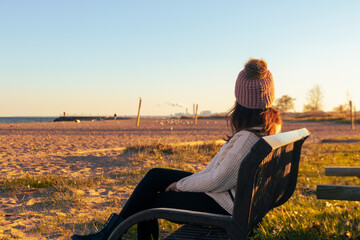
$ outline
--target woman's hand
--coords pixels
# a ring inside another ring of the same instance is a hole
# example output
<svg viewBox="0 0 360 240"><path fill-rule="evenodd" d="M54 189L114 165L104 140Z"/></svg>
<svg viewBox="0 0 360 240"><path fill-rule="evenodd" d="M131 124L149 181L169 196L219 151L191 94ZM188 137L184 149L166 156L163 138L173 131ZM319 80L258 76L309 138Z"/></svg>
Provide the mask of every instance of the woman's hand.
<svg viewBox="0 0 360 240"><path fill-rule="evenodd" d="M170 191L181 192L176 186L177 182L174 182L168 186L165 190L166 192Z"/></svg>

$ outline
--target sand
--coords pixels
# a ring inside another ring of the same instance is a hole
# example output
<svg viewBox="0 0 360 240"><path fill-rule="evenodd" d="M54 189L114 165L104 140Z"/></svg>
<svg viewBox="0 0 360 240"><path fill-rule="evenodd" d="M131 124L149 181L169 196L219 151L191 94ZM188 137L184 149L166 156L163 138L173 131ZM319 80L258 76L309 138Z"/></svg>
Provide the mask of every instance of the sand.
<svg viewBox="0 0 360 240"><path fill-rule="evenodd" d="M220 139L227 133L225 120L200 120L196 127L190 120L144 119L139 127L135 127L135 120L101 121L76 123L72 122L37 123L5 124L0 124L0 156L1 162L0 177L14 177L19 176L28 171L34 174L61 174L74 176L100 174L108 167L113 167L111 160L122 152L128 146L139 144L192 142L193 141L214 141Z"/></svg>
<svg viewBox="0 0 360 240"><path fill-rule="evenodd" d="M123 153L126 147L139 144L166 143L179 143L199 141L214 141L224 138L229 132L226 127L226 120L218 120L200 119L195 126L192 120L158 119L142 119L140 126L135 127L136 119L127 120L82 122L20 123L16 124L0 124L0 179L13 179L27 174L34 175L60 175L66 177L90 177L106 175L129 168L127 158ZM27 210L31 208L36 210L37 203L40 199L49 194L50 189L30 189L14 194L9 194L0 189L0 239L11 239L16 237L22 239L38 239L39 237L29 234L27 230L44 223L43 215L36 216L32 210L30 217ZM351 138L360 135L360 129L351 132L349 125L325 123L296 123L284 122L283 131L287 131L304 127L308 128L313 134L306 143L318 143L326 139L344 136ZM117 199L126 199L133 186L116 186L110 187L102 186L98 188L87 190L79 190L77 194L91 196L88 211L96 213L97 209ZM49 217L63 217L77 214L74 209L61 209L56 212L48 212ZM50 239L64 239L60 234L46 236Z"/></svg>

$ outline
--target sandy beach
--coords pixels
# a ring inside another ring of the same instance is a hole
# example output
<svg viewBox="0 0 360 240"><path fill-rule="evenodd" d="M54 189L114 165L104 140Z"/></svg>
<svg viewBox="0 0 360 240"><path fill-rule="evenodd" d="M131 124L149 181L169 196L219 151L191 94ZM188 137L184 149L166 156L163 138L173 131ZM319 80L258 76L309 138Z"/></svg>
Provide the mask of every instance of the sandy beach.
<svg viewBox="0 0 360 240"><path fill-rule="evenodd" d="M107 167L114 168L111 160L120 154L128 146L140 144L191 142L196 141L214 141L223 138L227 133L225 120L200 120L198 125L194 126L191 120L152 119L144 119L139 127L135 127L135 120L104 121L86 122L77 123L73 122L35 123L7 124L0 124L0 155L2 163L0 173L2 177L13 177L21 175L26 172L33 174L61 174L73 176L99 174L103 173Z"/></svg>
<svg viewBox="0 0 360 240"><path fill-rule="evenodd" d="M225 120L200 119L195 126L192 120L158 119L142 119L140 126L135 127L136 119L127 120L83 122L77 123L71 122L26 123L12 124L0 124L0 179L13 179L27 175L34 176L53 175L73 178L98 177L130 169L127 155L123 153L125 148L132 145L160 143L167 144L200 141L212 142L224 138L228 133ZM49 219L43 219L43 205L37 204L44 200L44 196L51 195L51 189L24 189L20 192L6 192L0 184L0 239L43 239L34 233L34 228L44 225L55 218L64 218L82 214L96 214L100 208L111 205L108 210L120 209L121 204L131 191L134 185L103 185L97 188L77 190L76 194L87 196L85 204L89 207L86 212L77 212L77 208L60 207L57 211L49 210L45 213ZM339 137L352 137L360 135L360 129L351 132L349 125L325 123L298 123L284 122L283 131L306 127L313 133L307 143L317 143L327 139ZM67 239L61 234L48 235L45 239ZM201 170L206 164L200 163L194 169ZM42 214L37 214L37 209L41 208ZM136 168L147 167L141 165Z"/></svg>

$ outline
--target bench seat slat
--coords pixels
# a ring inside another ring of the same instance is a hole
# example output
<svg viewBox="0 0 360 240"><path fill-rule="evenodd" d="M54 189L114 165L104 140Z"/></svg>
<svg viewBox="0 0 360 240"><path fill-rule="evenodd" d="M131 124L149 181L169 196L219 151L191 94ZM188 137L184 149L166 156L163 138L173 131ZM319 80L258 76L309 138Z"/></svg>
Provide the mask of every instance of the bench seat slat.
<svg viewBox="0 0 360 240"><path fill-rule="evenodd" d="M203 226L192 224L186 224L174 232L169 236L168 236L163 240L201 240L205 239L208 240L227 239L229 238L228 234L223 230L218 228L214 228Z"/></svg>

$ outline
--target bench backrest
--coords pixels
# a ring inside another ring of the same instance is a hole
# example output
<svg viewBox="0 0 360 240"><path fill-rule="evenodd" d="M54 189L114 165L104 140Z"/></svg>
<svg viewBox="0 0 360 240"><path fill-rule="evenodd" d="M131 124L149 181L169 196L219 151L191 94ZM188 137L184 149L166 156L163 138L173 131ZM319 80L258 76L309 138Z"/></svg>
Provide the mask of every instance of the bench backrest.
<svg viewBox="0 0 360 240"><path fill-rule="evenodd" d="M233 215L234 220L238 223L241 229L245 233L249 233L249 231L259 223L269 210L282 204L288 200L294 192L297 180L298 170L302 144L311 133L305 128L297 130L268 136L260 138L252 148L250 152L243 160L239 169L234 208Z"/></svg>

